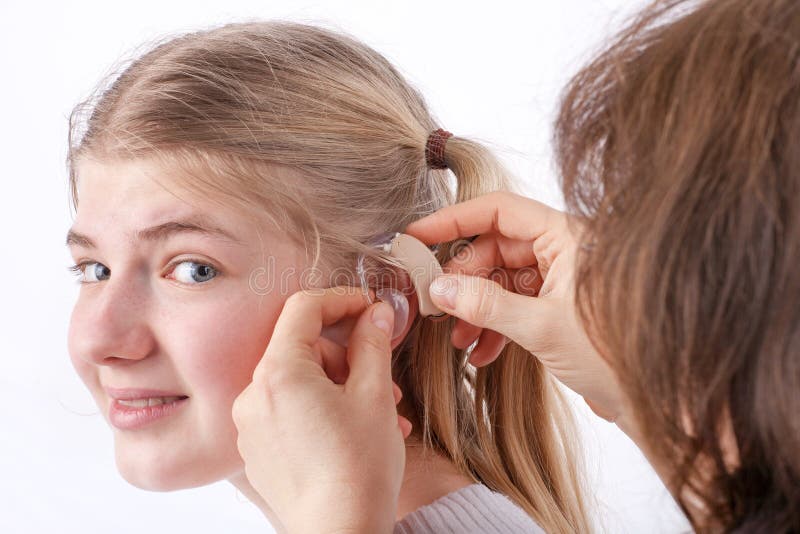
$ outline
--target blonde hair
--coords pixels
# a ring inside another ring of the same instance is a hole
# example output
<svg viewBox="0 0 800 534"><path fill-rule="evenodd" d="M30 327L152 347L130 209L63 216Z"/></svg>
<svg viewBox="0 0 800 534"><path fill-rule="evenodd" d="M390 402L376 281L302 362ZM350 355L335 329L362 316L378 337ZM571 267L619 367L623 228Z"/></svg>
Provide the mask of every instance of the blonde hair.
<svg viewBox="0 0 800 534"><path fill-rule="evenodd" d="M128 66L108 87L76 108L70 120L70 180L74 206L78 203L76 161L85 154L97 158L165 157L191 171L175 179L211 198L222 198L256 208L313 252L313 263L353 269L358 253L377 254L365 245L376 233L397 230L442 206L512 186L508 174L494 156L480 144L457 136L447 140L445 160L457 180L453 189L448 171L427 169L424 149L429 133L438 127L418 92L377 52L351 38L319 28L291 23L272 22L234 24L181 36L161 44ZM405 342L394 351L394 374L405 395L400 409L411 419L424 445L447 455L462 473L511 498L549 532L585 532L589 530L578 478L570 413L553 381L536 359L512 342L494 364L477 370L467 364L468 351L454 349L449 340L454 320L437 323L417 318ZM442 246L439 259L446 260L450 246Z"/></svg>

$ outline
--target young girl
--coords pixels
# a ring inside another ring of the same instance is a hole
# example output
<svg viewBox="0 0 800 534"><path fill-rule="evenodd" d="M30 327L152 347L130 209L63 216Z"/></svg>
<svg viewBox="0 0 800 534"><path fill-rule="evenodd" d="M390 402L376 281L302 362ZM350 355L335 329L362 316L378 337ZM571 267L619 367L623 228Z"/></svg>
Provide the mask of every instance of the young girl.
<svg viewBox="0 0 800 534"><path fill-rule="evenodd" d="M511 187L504 169L483 147L466 139L437 134L447 144L446 161L432 160L425 144L438 128L419 94L376 52L350 38L317 28L288 23L247 23L190 34L162 44L130 65L107 89L77 108L71 120L70 179L77 218L67 238L83 285L70 325L69 348L73 364L113 428L117 466L126 480L143 489L163 491L194 487L227 478L270 517L269 508L249 486L237 448L231 407L262 356L284 301L299 288L338 285L343 274L352 284L359 253L390 269L367 243L447 204ZM473 336L450 319L437 323L419 316L412 298L411 318L394 341L393 376L405 394L397 410L412 422L396 531L589 532L581 497L567 409L542 365L515 344L507 344L496 363L476 371L467 358L498 351L506 339L487 331L471 351ZM440 246L440 260L448 259L450 246Z"/></svg>

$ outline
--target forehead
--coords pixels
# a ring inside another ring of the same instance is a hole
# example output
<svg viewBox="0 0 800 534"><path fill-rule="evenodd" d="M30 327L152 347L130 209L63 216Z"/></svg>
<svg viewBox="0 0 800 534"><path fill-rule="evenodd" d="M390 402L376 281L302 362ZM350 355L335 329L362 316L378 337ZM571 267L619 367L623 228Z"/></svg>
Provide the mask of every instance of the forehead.
<svg viewBox="0 0 800 534"><path fill-rule="evenodd" d="M127 211L146 211L154 216L175 208L188 210L204 204L203 199L179 187L176 178L178 170L160 162L148 158L103 161L85 158L76 163L76 187L78 195L78 217L83 213L96 214L106 212L113 213L120 209Z"/></svg>
<svg viewBox="0 0 800 534"><path fill-rule="evenodd" d="M247 241L253 238L252 233L267 230L261 225L254 225L252 218L238 210L203 197L196 192L187 190L175 179L180 171L156 160L141 159L103 161L84 159L76 163L76 185L79 201L73 231L91 234L117 232L130 234L143 228L172 221L185 222L235 235L238 240ZM262 226L258 231L253 227Z"/></svg>

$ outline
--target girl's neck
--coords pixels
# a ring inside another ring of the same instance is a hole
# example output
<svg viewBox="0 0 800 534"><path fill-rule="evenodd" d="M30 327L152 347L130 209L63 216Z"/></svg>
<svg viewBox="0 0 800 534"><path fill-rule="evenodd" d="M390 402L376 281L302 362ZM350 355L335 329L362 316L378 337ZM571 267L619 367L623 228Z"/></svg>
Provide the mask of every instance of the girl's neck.
<svg viewBox="0 0 800 534"><path fill-rule="evenodd" d="M458 471L452 461L443 455L429 449L425 450L420 442L409 438L406 443L406 466L398 503L397 516L398 520L419 508L428 504L448 494L475 483L472 479Z"/></svg>
<svg viewBox="0 0 800 534"><path fill-rule="evenodd" d="M442 455L430 450L424 451L421 444L408 439L406 449L406 465L398 502L397 520L421 507L433 502L441 497L474 483L472 479L460 473L452 462ZM267 504L250 484L243 470L228 479L243 495L260 509L266 518L274 527L278 527L278 521Z"/></svg>

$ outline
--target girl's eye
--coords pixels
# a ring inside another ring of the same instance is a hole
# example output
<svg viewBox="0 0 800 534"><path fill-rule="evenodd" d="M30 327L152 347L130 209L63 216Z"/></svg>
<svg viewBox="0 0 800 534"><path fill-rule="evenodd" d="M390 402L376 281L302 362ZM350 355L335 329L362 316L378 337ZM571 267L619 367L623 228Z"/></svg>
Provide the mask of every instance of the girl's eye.
<svg viewBox="0 0 800 534"><path fill-rule="evenodd" d="M111 272L109 268L98 262L90 262L86 261L71 267L69 269L78 275L80 283L89 283L101 281L107 279L110 275Z"/></svg>
<svg viewBox="0 0 800 534"><path fill-rule="evenodd" d="M217 271L212 267L208 265L192 261L183 261L175 266L173 273L174 278L183 283L190 284L196 284L206 282L217 276Z"/></svg>

